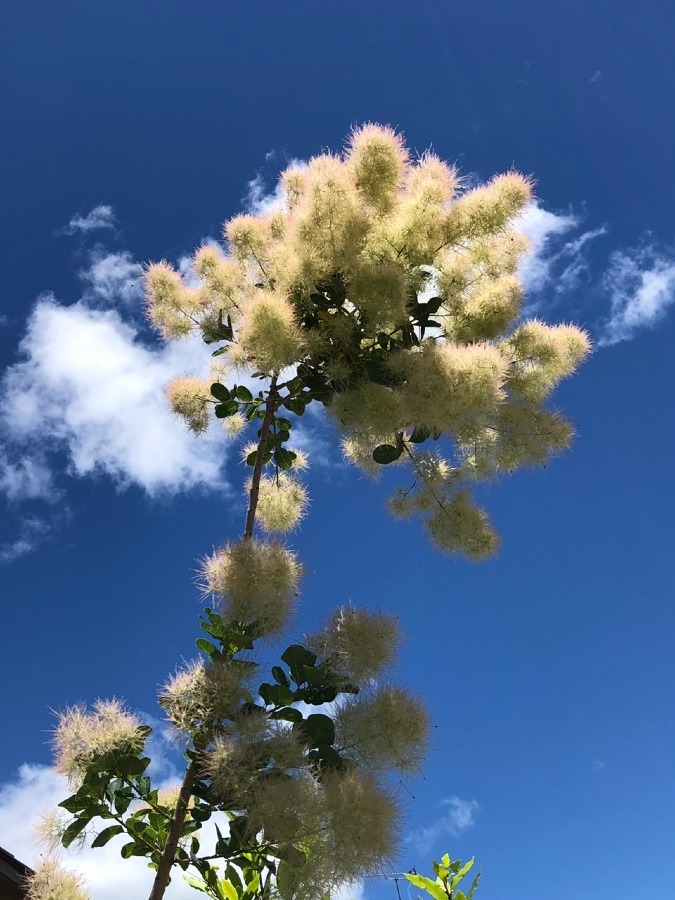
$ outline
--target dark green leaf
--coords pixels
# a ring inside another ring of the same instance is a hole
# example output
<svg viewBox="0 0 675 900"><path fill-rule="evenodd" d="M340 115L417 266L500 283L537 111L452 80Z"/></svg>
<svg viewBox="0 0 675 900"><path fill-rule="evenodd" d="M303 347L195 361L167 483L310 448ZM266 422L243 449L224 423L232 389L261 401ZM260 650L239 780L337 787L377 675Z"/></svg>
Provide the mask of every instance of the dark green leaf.
<svg viewBox="0 0 675 900"><path fill-rule="evenodd" d="M407 440L412 443L421 443L428 439L431 433L429 429L422 427L415 427L410 435Z"/></svg>
<svg viewBox="0 0 675 900"><path fill-rule="evenodd" d="M249 402L253 400L253 396L251 392L248 388L243 385L236 386L235 393L237 398L242 401Z"/></svg>
<svg viewBox="0 0 675 900"><path fill-rule="evenodd" d="M323 714L311 714L304 720L295 724L292 728L308 746L315 747L320 744L332 745L335 739L335 729L334 724L331 718Z"/></svg>
<svg viewBox="0 0 675 900"><path fill-rule="evenodd" d="M277 683L290 687L290 682L286 673L280 666L272 666L271 673Z"/></svg>
<svg viewBox="0 0 675 900"><path fill-rule="evenodd" d="M218 382L211 384L210 391L213 397L220 401L229 401L231 398L230 390L224 385Z"/></svg>
<svg viewBox="0 0 675 900"><path fill-rule="evenodd" d="M285 706L289 704L293 701L293 694L289 688L282 684L273 684L264 683L260 685L259 694L267 705L280 706Z"/></svg>
<svg viewBox="0 0 675 900"><path fill-rule="evenodd" d="M302 721L303 716L299 709L289 707L285 707L272 713L270 717L273 719L277 719L292 722L294 723Z"/></svg>
<svg viewBox="0 0 675 900"><path fill-rule="evenodd" d="M195 806L190 810L190 814L193 819L198 822L202 822L206 821L210 818L211 814L211 810L203 807Z"/></svg>
<svg viewBox="0 0 675 900"><path fill-rule="evenodd" d="M90 817L84 816L85 817L78 818L67 827L62 836L61 841L64 848L69 847L72 842L77 838L90 822Z"/></svg>
<svg viewBox="0 0 675 900"><path fill-rule="evenodd" d="M281 469L288 470L292 468L293 463L297 457L296 453L279 446L274 453L274 461Z"/></svg>
<svg viewBox="0 0 675 900"><path fill-rule="evenodd" d="M146 856L146 850L142 847L138 845L134 840L122 846L120 851L121 855L125 860L133 856Z"/></svg>
<svg viewBox="0 0 675 900"><path fill-rule="evenodd" d="M284 406L291 412L299 416L304 415L306 404L305 400L299 397L295 398L290 398L284 401Z"/></svg>
<svg viewBox="0 0 675 900"><path fill-rule="evenodd" d="M401 455L402 450L392 445L386 444L381 444L373 450L372 457L374 461L381 465L387 465L397 460Z"/></svg>
<svg viewBox="0 0 675 900"><path fill-rule="evenodd" d="M277 428L281 431L290 431L292 426L291 421L285 418L280 417L275 420Z"/></svg>
<svg viewBox="0 0 675 900"><path fill-rule="evenodd" d="M301 645L294 644L288 647L281 656L282 661L288 665L293 679L297 684L301 684L306 680L303 670L304 666L314 667L317 658L316 655Z"/></svg>
<svg viewBox="0 0 675 900"><path fill-rule="evenodd" d="M239 403L235 400L228 400L222 403L221 403L215 407L215 415L219 418L226 418L235 414L239 408Z"/></svg>
<svg viewBox="0 0 675 900"><path fill-rule="evenodd" d="M105 829L99 833L93 841L91 845L92 848L102 847L105 846L110 839L118 834L122 833L124 829L121 825L115 824Z"/></svg>

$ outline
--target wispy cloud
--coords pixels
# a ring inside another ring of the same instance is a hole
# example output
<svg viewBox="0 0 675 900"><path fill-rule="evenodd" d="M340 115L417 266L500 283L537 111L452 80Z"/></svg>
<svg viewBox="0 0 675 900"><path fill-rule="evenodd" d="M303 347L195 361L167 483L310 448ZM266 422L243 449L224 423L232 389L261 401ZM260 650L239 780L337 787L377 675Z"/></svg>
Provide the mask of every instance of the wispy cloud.
<svg viewBox="0 0 675 900"><path fill-rule="evenodd" d="M597 69L589 80L589 83L598 83L600 80L602 76L602 71L599 69Z"/></svg>
<svg viewBox="0 0 675 900"><path fill-rule="evenodd" d="M581 223L580 217L572 213L557 213L546 210L538 203L532 203L519 219L518 227L531 240L532 250L523 261L520 274L528 294L529 312L534 312L544 301L545 296L550 303L552 297L568 293L578 286L582 276L588 270L587 245L593 240L607 233L607 229L603 226L577 234Z"/></svg>
<svg viewBox="0 0 675 900"><path fill-rule="evenodd" d="M608 346L633 339L639 331L654 326L664 318L669 309L675 302L675 254L661 252L650 245L624 252L619 250L611 255L609 267L603 279L603 288L609 295L611 306L609 317L602 325L598 345Z"/></svg>
<svg viewBox="0 0 675 900"><path fill-rule="evenodd" d="M5 450L0 449L0 492L12 503L36 499L50 501L56 499L51 471L42 456L38 454L28 456L24 454L18 455L14 459L10 459Z"/></svg>
<svg viewBox="0 0 675 900"><path fill-rule="evenodd" d="M0 565L7 565L32 552L47 539L52 529L52 522L44 518L33 516L25 516L20 522L18 528L18 536L12 541L0 544ZM58 514L54 519L61 519L64 514Z"/></svg>
<svg viewBox="0 0 675 900"><path fill-rule="evenodd" d="M133 307L138 306L143 295L142 276L142 266L134 260L128 251L109 252L98 246L91 254L89 266L78 273L86 286L83 299L90 304Z"/></svg>
<svg viewBox="0 0 675 900"><path fill-rule="evenodd" d="M113 209L110 205L98 205L84 216L78 213L72 216L67 226L63 229L66 234L72 235L78 232L86 234L96 230L109 229L115 229L115 217Z"/></svg>
<svg viewBox="0 0 675 900"><path fill-rule="evenodd" d="M425 855L429 854L440 839L446 837L457 837L475 824L475 817L480 808L476 800L463 800L455 795L441 802L447 808L445 813L429 826L410 833L405 842L410 844L421 854Z"/></svg>
<svg viewBox="0 0 675 900"><path fill-rule="evenodd" d="M246 212L252 215L264 215L277 209L284 209L286 205L286 198L281 183L277 181L274 188L270 191L267 186L267 179L259 172L247 185L247 192L243 200L243 204ZM298 168L306 168L307 161L297 158L293 158L288 161L286 165ZM271 151L265 156L268 162L276 155Z"/></svg>

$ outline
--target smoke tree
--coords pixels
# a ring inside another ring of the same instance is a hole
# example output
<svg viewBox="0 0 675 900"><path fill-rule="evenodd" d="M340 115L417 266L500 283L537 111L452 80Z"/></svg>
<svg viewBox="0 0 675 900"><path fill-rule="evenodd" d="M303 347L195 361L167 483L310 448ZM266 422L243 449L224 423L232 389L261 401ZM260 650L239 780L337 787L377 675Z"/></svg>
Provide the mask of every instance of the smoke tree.
<svg viewBox="0 0 675 900"><path fill-rule="evenodd" d="M161 688L159 703L182 741L187 767L174 792L158 791L147 774L146 740L151 730L117 700L74 706L61 712L54 740L58 768L68 776L74 794L60 804L63 817L45 829L64 846L93 835L94 848L123 833L122 857L144 856L156 874L149 900L160 900L175 869L184 871L189 882L213 898L323 898L340 883L383 871L395 856L402 812L394 775L417 773L424 756L429 717L421 701L386 678L400 639L396 622L389 614L344 606L330 615L320 630L289 646L262 682L256 650L284 632L296 600L303 564L283 540L305 514L308 494L299 476L308 459L294 444L293 427L311 403L324 406L341 440L345 459L371 474L390 464L399 464L403 485L389 500L395 516L420 516L436 548L478 559L494 554L498 540L485 512L472 500L472 485L523 466L541 464L570 443L572 426L546 402L559 380L572 373L590 349L586 335L577 327L522 320L518 265L529 244L518 230L518 218L532 197L532 182L513 171L466 191L455 170L431 152L413 160L401 136L385 126L367 125L353 132L342 155L322 154L281 174L282 205L263 215L237 215L224 225L224 245L209 243L197 249L186 273L162 261L146 269L148 318L167 341L198 333L214 347L211 378L179 377L167 387L170 405L198 435L216 418L231 437L249 431L244 451L248 505L242 534L202 561L201 582L209 602L201 618L200 657L177 670ZM33 899L84 897L82 886L49 858L29 887ZM214 837L206 848L206 822Z"/></svg>

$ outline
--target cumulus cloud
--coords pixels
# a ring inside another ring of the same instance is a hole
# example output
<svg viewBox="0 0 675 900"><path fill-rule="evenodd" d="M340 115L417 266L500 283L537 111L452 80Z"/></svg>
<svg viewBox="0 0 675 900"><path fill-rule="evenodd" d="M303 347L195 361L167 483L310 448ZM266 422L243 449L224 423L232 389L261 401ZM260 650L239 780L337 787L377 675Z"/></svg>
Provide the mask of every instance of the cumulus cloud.
<svg viewBox="0 0 675 900"><path fill-rule="evenodd" d="M65 780L50 767L26 764L20 767L16 780L0 786L0 845L24 863L35 868L44 852L38 845L35 835L35 828L43 815L54 810L60 801L70 793ZM148 896L154 873L148 869L146 861L141 858L124 860L120 856L120 846L126 842L124 835L113 839L103 848L93 850L86 848L64 853L65 862L84 876L92 900L117 900L121 897ZM166 893L168 900L188 900L196 895L177 873Z"/></svg>
<svg viewBox="0 0 675 900"><path fill-rule="evenodd" d="M532 242L532 250L523 261L520 273L524 285L531 296L530 302L535 309L541 301L539 296L545 291L560 295L574 289L587 269L586 246L592 240L607 233L604 226L574 235L580 225L580 219L572 213L556 213L546 210L538 203L531 203L519 219L518 227Z"/></svg>
<svg viewBox="0 0 675 900"><path fill-rule="evenodd" d="M86 286L83 299L90 304L101 304L111 306L124 306L131 307L139 304L143 294L141 265L134 261L129 251L109 252L98 246L91 254L89 266L78 273Z"/></svg>
<svg viewBox="0 0 675 900"><path fill-rule="evenodd" d="M159 346L143 345L135 327L123 321L117 311L91 309L81 302L68 306L59 305L51 296L42 296L36 304L20 347L21 360L7 369L0 385L1 416L0 432L11 447L24 449L23 469L5 467L4 488L16 494L32 490L36 496L50 481L43 465L49 451L59 450L65 453L71 475L106 474L121 487L137 485L150 495L193 488L222 486L223 445L214 435L197 440L168 411L163 389L170 378L184 372L204 373L209 359L208 348L197 340Z"/></svg>
<svg viewBox="0 0 675 900"><path fill-rule="evenodd" d="M651 245L625 252L617 251L611 255L609 267L603 279L603 287L609 294L611 306L609 318L603 323L598 342L599 346L608 346L633 339L640 330L652 327L664 318L668 310L675 302L675 255L662 253Z"/></svg>
<svg viewBox="0 0 675 900"><path fill-rule="evenodd" d="M426 855L431 852L438 840L443 837L457 837L475 824L475 817L480 807L476 800L463 800L455 795L441 802L447 809L444 815L439 818L429 826L415 831L408 835L406 842L411 844L419 852Z"/></svg>
<svg viewBox="0 0 675 900"><path fill-rule="evenodd" d="M98 205L84 216L78 213L72 216L68 224L64 230L66 234L72 235L78 232L87 233L97 230L115 228L115 216L111 205Z"/></svg>

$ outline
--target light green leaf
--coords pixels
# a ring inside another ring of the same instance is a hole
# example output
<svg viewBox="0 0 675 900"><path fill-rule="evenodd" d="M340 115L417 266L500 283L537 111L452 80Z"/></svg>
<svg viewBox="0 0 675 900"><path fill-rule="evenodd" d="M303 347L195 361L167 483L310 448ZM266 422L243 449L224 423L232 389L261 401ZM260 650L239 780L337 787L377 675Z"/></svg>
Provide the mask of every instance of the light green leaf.
<svg viewBox="0 0 675 900"><path fill-rule="evenodd" d="M222 895L228 900L239 900L238 892L232 882L227 879L221 879L218 883Z"/></svg>
<svg viewBox="0 0 675 900"><path fill-rule="evenodd" d="M406 877L409 882L415 886L424 890L435 900L447 900L448 896L444 889L435 881L427 877L415 874L406 873Z"/></svg>
<svg viewBox="0 0 675 900"><path fill-rule="evenodd" d="M183 874L183 877L185 882L191 887L204 893L208 893L208 889L207 886L203 880L189 873Z"/></svg>

